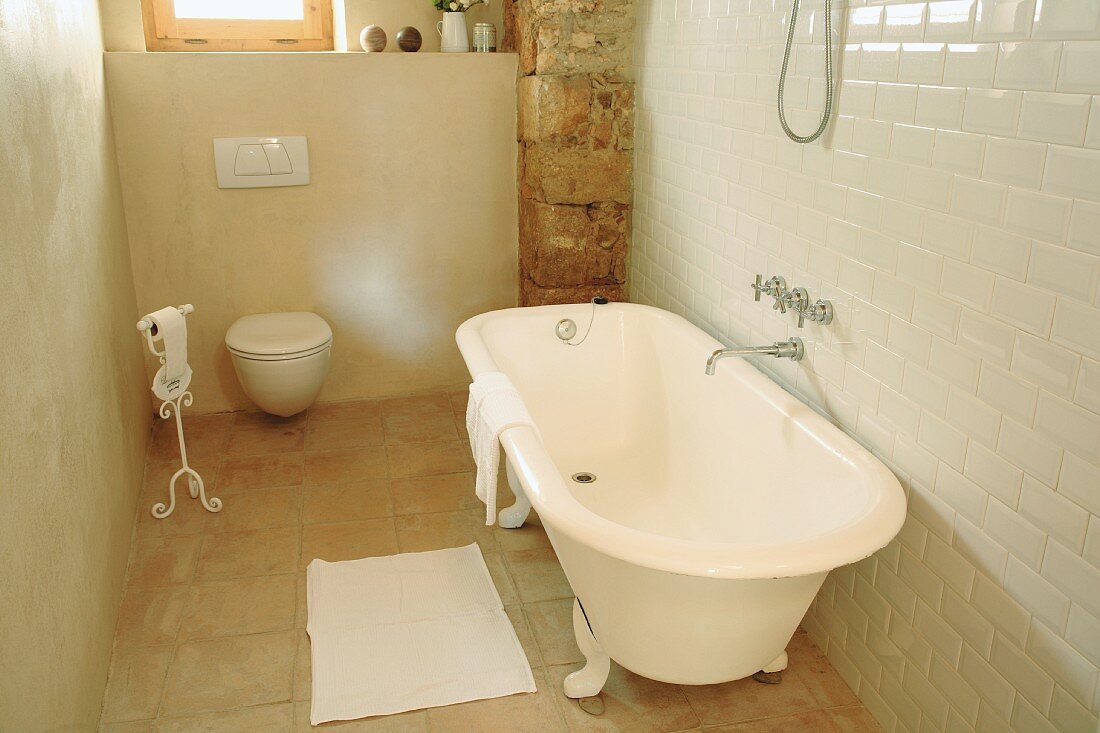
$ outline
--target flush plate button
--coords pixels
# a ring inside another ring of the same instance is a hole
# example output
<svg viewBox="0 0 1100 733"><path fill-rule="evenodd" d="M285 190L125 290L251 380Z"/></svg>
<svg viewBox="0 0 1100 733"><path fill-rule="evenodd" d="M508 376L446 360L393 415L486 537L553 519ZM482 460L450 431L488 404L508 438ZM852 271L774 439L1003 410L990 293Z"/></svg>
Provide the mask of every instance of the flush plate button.
<svg viewBox="0 0 1100 733"><path fill-rule="evenodd" d="M246 144L238 146L235 158L233 171L235 176L248 176L271 175L272 171L268 158L265 154L264 146L257 144Z"/></svg>
<svg viewBox="0 0 1100 733"><path fill-rule="evenodd" d="M283 143L269 143L263 145L263 150L267 159L270 169L270 173L274 175L284 175L293 173L293 167L285 147Z"/></svg>
<svg viewBox="0 0 1100 733"><path fill-rule="evenodd" d="M281 136L277 137L219 138L213 139L215 171L219 188L252 188L308 185L310 181L308 148L305 136Z"/></svg>

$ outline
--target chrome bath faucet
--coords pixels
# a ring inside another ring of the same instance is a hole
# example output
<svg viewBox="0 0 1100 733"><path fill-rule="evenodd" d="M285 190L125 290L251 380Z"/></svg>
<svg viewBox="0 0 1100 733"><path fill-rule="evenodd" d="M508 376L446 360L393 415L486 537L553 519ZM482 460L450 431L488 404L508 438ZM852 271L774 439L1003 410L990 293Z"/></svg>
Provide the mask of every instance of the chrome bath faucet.
<svg viewBox="0 0 1100 733"><path fill-rule="evenodd" d="M772 356L778 358L787 358L793 361L799 361L804 357L805 351L803 341L797 337L793 337L785 341L776 342L769 346L734 347L716 350L708 358L706 364L706 375L713 375L715 371L715 366L718 361L727 357L764 356Z"/></svg>

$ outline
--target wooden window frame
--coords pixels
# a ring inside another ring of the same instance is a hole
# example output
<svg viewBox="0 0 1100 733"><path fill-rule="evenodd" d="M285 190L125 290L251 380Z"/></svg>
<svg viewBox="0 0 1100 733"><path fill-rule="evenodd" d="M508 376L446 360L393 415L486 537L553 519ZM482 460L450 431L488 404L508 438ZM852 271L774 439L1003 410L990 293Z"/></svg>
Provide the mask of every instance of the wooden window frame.
<svg viewBox="0 0 1100 733"><path fill-rule="evenodd" d="M334 49L333 10L331 0L302 0L303 20L196 19L175 17L174 0L141 0L142 13L147 51L215 52L224 51L329 51Z"/></svg>

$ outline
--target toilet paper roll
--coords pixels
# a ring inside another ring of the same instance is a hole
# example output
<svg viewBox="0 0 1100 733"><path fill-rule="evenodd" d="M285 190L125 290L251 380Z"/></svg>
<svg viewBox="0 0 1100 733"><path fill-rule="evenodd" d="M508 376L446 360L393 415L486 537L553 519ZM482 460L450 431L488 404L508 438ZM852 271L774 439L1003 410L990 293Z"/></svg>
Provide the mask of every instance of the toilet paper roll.
<svg viewBox="0 0 1100 733"><path fill-rule="evenodd" d="M189 370L187 359L187 335L185 318L176 307L166 307L145 316L153 325L153 340L162 340L164 355L164 369L162 369L165 381L177 380Z"/></svg>

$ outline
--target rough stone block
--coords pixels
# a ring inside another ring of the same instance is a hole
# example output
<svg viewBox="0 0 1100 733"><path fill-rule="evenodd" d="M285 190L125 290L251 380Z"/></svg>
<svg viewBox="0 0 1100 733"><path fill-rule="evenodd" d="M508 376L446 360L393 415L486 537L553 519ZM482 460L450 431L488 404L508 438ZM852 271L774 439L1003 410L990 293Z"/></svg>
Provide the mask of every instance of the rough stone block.
<svg viewBox="0 0 1100 733"><path fill-rule="evenodd" d="M518 115L520 141L532 141L562 139L574 142L582 142L587 134L592 95L592 85L587 77L551 76L528 76L520 79L518 85L519 108Z"/></svg>
<svg viewBox="0 0 1100 733"><path fill-rule="evenodd" d="M597 149L612 147L621 150L632 150L634 145L634 119L633 115L634 99L633 83L608 83L597 77L593 79L594 93L594 100L591 106L589 135L592 146Z"/></svg>
<svg viewBox="0 0 1100 733"><path fill-rule="evenodd" d="M628 207L613 204L594 207L545 204L524 199L520 209L520 260L522 272L539 287L573 287L588 284L619 284L625 281L627 247L630 223Z"/></svg>
<svg viewBox="0 0 1100 733"><path fill-rule="evenodd" d="M516 0L502 0L502 30L499 50L502 52L517 52L516 11Z"/></svg>
<svg viewBox="0 0 1100 733"><path fill-rule="evenodd" d="M519 69L521 75L530 75L535 73L537 64L539 25L537 16L534 11L531 0L517 0L513 7L512 29L514 36L514 47L519 57Z"/></svg>
<svg viewBox="0 0 1100 733"><path fill-rule="evenodd" d="M523 150L520 190L524 198L554 204L588 204L602 202L631 203L631 156L629 152L611 149L593 150L550 143L531 143Z"/></svg>
<svg viewBox="0 0 1100 733"><path fill-rule="evenodd" d="M531 306L589 302L593 297L602 296L614 302L623 302L628 300L628 291L626 285L588 285L566 288L544 288L540 287L528 279L523 279L521 283L520 304L524 306Z"/></svg>

